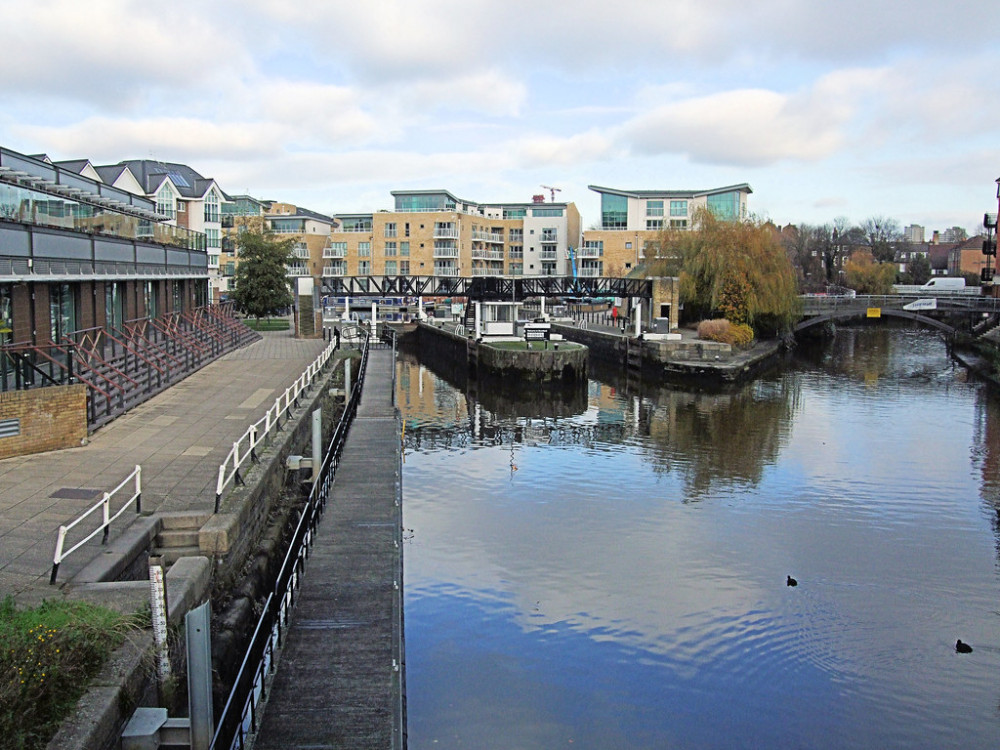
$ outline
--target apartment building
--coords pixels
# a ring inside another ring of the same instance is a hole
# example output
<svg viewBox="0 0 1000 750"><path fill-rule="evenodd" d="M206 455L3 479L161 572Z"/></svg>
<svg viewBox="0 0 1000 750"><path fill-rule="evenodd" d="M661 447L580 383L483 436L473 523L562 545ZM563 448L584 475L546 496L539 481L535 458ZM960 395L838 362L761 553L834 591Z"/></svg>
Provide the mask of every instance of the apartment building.
<svg viewBox="0 0 1000 750"><path fill-rule="evenodd" d="M466 277L480 275L571 275L570 248L579 245L580 215L574 203L479 203L458 198L446 190L393 190L394 210L360 214L336 214L337 224L323 253L323 276L360 275L425 275Z"/></svg>
<svg viewBox="0 0 1000 750"><path fill-rule="evenodd" d="M624 190L593 185L587 187L601 195L601 214L599 228L584 231L577 257L579 274L585 276L624 276L644 261L647 250L663 229L687 230L693 227L694 218L699 208L708 210L720 218L728 220L739 220L748 215L748 197L753 191L747 183L733 185L706 190Z"/></svg>
<svg viewBox="0 0 1000 750"><path fill-rule="evenodd" d="M223 207L230 200L213 178L206 178L187 165L153 160L124 160L115 165L95 168L110 175L115 168L121 170L118 179L126 190L129 177L139 185L139 193L155 202L156 209L166 223L204 234L208 258L211 301L218 301L227 285L223 280L220 270Z"/></svg>
<svg viewBox="0 0 1000 750"><path fill-rule="evenodd" d="M208 302L208 260L205 233L162 221L155 201L114 184L130 185L134 178L121 170L104 170L84 160L56 163L44 155L29 156L0 147L0 344L15 343L41 346L63 341L68 334L93 328L118 327L128 320L190 310Z"/></svg>
<svg viewBox="0 0 1000 750"><path fill-rule="evenodd" d="M335 223L333 218L289 203L275 202L266 202L263 215L264 227L282 239L292 238L293 242L292 250L293 260L287 268L289 277L322 276L323 262L323 253L327 246Z"/></svg>

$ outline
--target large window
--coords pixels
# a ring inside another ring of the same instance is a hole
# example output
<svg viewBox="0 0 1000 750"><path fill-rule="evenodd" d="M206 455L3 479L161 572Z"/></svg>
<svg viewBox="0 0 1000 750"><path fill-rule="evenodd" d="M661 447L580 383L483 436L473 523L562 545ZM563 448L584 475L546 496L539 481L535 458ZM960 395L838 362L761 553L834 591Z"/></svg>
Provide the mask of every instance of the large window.
<svg viewBox="0 0 1000 750"><path fill-rule="evenodd" d="M526 217L527 211L525 208L503 208L503 219L517 219Z"/></svg>
<svg viewBox="0 0 1000 750"><path fill-rule="evenodd" d="M601 223L602 229L627 229L627 198L623 196L602 193L601 198Z"/></svg>
<svg viewBox="0 0 1000 750"><path fill-rule="evenodd" d="M563 216L563 208L535 208L531 210L534 217L559 217Z"/></svg>
<svg viewBox="0 0 1000 750"><path fill-rule="evenodd" d="M664 200L648 200L646 203L646 215L649 217L660 217L664 216Z"/></svg>
<svg viewBox="0 0 1000 750"><path fill-rule="evenodd" d="M220 236L220 230L216 228L206 228L205 232L206 236L206 247L209 249L217 249L221 247Z"/></svg>
<svg viewBox="0 0 1000 750"><path fill-rule="evenodd" d="M397 235L397 226L395 222L387 222L384 226L384 236L387 238L395 238Z"/></svg>
<svg viewBox="0 0 1000 750"><path fill-rule="evenodd" d="M106 328L120 328L124 320L125 309L124 302L124 282L105 282L105 300ZM177 285L181 282L173 282Z"/></svg>
<svg viewBox="0 0 1000 750"><path fill-rule="evenodd" d="M384 255L387 257L393 257L397 255L397 241L386 241L384 248Z"/></svg>
<svg viewBox="0 0 1000 750"><path fill-rule="evenodd" d="M371 261L358 261L358 275L371 275Z"/></svg>
<svg viewBox="0 0 1000 750"><path fill-rule="evenodd" d="M399 256L409 256L410 252L410 241L401 241L399 244Z"/></svg>
<svg viewBox="0 0 1000 750"><path fill-rule="evenodd" d="M371 257L371 245L370 241L364 241L358 243L358 257Z"/></svg>
<svg viewBox="0 0 1000 750"><path fill-rule="evenodd" d="M397 275L397 261L393 260L391 261L385 261L385 275Z"/></svg>
<svg viewBox="0 0 1000 750"><path fill-rule="evenodd" d="M157 282L151 281L145 281L142 287L145 315L150 318L154 318L158 317L158 308L157 291L156 286Z"/></svg>
<svg viewBox="0 0 1000 750"><path fill-rule="evenodd" d="M49 288L50 298L50 339L54 342L59 343L63 336L76 330L76 297L74 288L67 284L51 284Z"/></svg>
<svg viewBox="0 0 1000 750"><path fill-rule="evenodd" d="M171 185L168 181L164 181L156 195L157 211L158 213L167 217L167 219L174 219L176 215L176 209L175 205L176 199L176 195Z"/></svg>
<svg viewBox="0 0 1000 750"><path fill-rule="evenodd" d="M688 202L685 200L674 200L670 202L670 214L673 218L678 216L685 217L688 213Z"/></svg>
<svg viewBox="0 0 1000 750"><path fill-rule="evenodd" d="M711 195L707 196L707 204L708 208L716 217L726 220L734 220L740 218L740 193L735 191Z"/></svg>
<svg viewBox="0 0 1000 750"><path fill-rule="evenodd" d="M213 188L206 196L204 204L204 218L205 222L219 222L219 197Z"/></svg>

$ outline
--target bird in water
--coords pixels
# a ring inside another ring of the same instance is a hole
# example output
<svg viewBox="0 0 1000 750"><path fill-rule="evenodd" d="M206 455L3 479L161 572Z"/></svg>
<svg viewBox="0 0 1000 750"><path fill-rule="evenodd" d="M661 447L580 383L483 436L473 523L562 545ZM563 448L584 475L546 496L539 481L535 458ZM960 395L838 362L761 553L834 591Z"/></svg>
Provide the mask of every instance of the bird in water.
<svg viewBox="0 0 1000 750"><path fill-rule="evenodd" d="M786 585L792 587L796 586L798 585L798 581L794 578L789 575L786 579Z"/></svg>
<svg viewBox="0 0 1000 750"><path fill-rule="evenodd" d="M961 653L972 653L973 649L969 644L965 643L960 639L956 640L955 648L956 652Z"/></svg>

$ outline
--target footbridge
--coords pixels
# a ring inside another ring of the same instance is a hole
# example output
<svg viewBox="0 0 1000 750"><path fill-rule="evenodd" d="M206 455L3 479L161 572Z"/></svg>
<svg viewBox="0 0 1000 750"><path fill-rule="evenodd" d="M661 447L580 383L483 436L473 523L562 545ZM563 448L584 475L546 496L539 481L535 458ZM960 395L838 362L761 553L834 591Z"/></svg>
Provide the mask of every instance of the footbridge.
<svg viewBox="0 0 1000 750"><path fill-rule="evenodd" d="M471 300L490 301L522 301L528 298L566 296L637 298L649 300L653 297L653 281L648 279L589 277L531 276L478 276L468 277L446 276L340 276L321 278L321 294L336 296L358 296L465 297Z"/></svg>
<svg viewBox="0 0 1000 750"><path fill-rule="evenodd" d="M914 321L952 335L960 332L978 336L992 333L1000 323L1000 299L965 294L926 296L900 294L896 295L802 295L802 318L793 330L797 333L822 324L862 318L869 319L898 318Z"/></svg>

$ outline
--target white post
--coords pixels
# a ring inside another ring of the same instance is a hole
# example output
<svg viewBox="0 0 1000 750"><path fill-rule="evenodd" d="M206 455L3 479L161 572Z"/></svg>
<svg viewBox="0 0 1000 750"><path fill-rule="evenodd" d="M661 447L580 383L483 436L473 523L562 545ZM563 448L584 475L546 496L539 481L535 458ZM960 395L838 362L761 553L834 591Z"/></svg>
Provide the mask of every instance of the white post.
<svg viewBox="0 0 1000 750"><path fill-rule="evenodd" d="M417 313L418 320L423 321L426 319L423 306L423 300L422 296L418 296L418 315Z"/></svg>
<svg viewBox="0 0 1000 750"><path fill-rule="evenodd" d="M376 329L377 321L377 303L373 301L371 311L371 331L374 335Z"/></svg>
<svg viewBox="0 0 1000 750"><path fill-rule="evenodd" d="M478 339L481 335L482 329L482 303L479 301L475 301L475 334L474 338Z"/></svg>
<svg viewBox="0 0 1000 750"><path fill-rule="evenodd" d="M350 359L344 359L344 381L345 399L350 398L351 386L351 378Z"/></svg>
<svg viewBox="0 0 1000 750"><path fill-rule="evenodd" d="M641 298L638 298L633 308L634 324L634 334L637 338L641 333L641 311L642 303Z"/></svg>
<svg viewBox="0 0 1000 750"><path fill-rule="evenodd" d="M540 307L541 319L545 319L546 314L545 309L545 300L547 299L543 295L540 299Z"/></svg>

